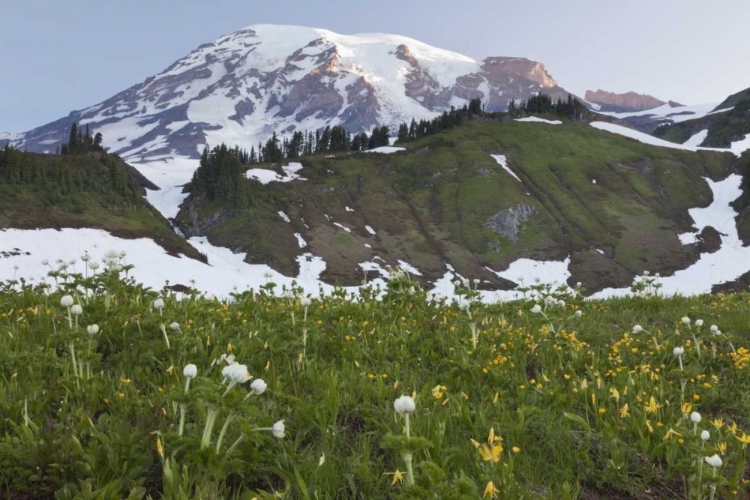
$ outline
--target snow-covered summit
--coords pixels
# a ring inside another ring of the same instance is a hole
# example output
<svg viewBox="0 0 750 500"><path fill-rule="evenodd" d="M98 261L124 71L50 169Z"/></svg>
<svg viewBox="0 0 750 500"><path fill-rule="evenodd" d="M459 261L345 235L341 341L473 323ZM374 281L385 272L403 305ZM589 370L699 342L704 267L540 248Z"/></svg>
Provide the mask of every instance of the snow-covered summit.
<svg viewBox="0 0 750 500"><path fill-rule="evenodd" d="M312 131L328 125L343 125L353 132L371 129L375 125L386 124L393 127L411 118L428 119L453 106L460 106L478 97L489 111L506 109L510 99L523 100L542 90L555 98L568 96L540 63L521 58L493 57L480 61L403 36L386 34L343 35L319 28L258 24L230 33L199 47L161 72L103 102L21 135L15 143L34 151L51 151L66 138L70 124L77 121L104 135L105 145L134 162L163 159L168 156L196 157L206 143L238 144L248 148L267 138L275 131L282 135L298 130Z"/></svg>

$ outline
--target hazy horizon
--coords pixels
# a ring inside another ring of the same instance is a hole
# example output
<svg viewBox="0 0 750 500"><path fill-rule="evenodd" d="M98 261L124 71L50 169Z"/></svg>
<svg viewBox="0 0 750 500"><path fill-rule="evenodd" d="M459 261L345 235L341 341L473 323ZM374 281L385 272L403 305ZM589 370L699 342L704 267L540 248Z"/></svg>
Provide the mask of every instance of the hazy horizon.
<svg viewBox="0 0 750 500"><path fill-rule="evenodd" d="M3 6L4 30L0 32L6 67L0 86L0 131L22 132L68 115L72 111L94 105L161 71L203 43L251 24L289 24L323 28L343 34L382 32L403 35L480 60L490 56L524 57L541 62L562 87L582 97L586 90L633 91L688 104L718 102L750 85L750 67L734 62L750 59L750 37L744 36L746 20L750 18L750 4L719 0L711 5L694 0L634 1L624 5L595 1L545 1L520 5L516 2L475 0L463 2L460 7L445 0L398 2L389 0L363 5L335 0L315 6L287 0L257 6L240 0L216 0L209 9L204 2L164 0L155 5L145 0L133 0L126 4L106 4L89 0L31 0Z"/></svg>

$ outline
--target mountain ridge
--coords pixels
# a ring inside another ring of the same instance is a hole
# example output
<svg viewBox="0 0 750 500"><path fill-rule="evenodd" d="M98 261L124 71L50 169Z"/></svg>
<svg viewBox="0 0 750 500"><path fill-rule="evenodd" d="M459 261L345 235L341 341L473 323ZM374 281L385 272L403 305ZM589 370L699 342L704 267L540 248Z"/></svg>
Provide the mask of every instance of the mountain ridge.
<svg viewBox="0 0 750 500"><path fill-rule="evenodd" d="M647 94L642 94L631 91L622 93L611 92L600 89L595 91L587 90L583 98L588 102L600 106L600 111L619 112L633 112L649 110L667 104L666 102ZM679 104L669 100L669 104L675 106L682 106Z"/></svg>

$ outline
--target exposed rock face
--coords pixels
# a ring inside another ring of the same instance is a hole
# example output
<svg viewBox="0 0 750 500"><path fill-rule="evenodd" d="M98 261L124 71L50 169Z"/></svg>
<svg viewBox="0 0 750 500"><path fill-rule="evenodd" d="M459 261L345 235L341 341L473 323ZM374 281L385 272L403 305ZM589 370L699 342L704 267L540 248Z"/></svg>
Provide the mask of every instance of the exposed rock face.
<svg viewBox="0 0 750 500"><path fill-rule="evenodd" d="M484 225L484 226L509 239L515 243L518 238L518 234L521 224L529 220L534 213L534 207L524 204L518 204L518 205L499 212L492 216Z"/></svg>
<svg viewBox="0 0 750 500"><path fill-rule="evenodd" d="M556 98L568 95L547 72L542 64L522 58L492 57L481 62L404 37L393 35L341 35L325 30L293 26L256 25L224 36L213 42L201 46L163 71L101 103L15 137L14 144L32 151L52 151L67 138L70 124L79 122L104 135L105 145L133 163L176 155L197 158L206 144L226 143L248 148L269 138L274 131L284 135L297 130L314 131L329 125L345 125L351 132L370 131L374 125L387 125L394 130L402 121L429 119L455 106L467 104L470 99L480 98L488 111L506 110L510 100L523 100L542 91Z"/></svg>
<svg viewBox="0 0 750 500"><path fill-rule="evenodd" d="M606 91L600 89L596 91L587 90L585 94L585 100L591 103L597 104L601 107L601 111L624 112L633 112L651 109L658 107L666 103L650 95L629 92L620 94Z"/></svg>

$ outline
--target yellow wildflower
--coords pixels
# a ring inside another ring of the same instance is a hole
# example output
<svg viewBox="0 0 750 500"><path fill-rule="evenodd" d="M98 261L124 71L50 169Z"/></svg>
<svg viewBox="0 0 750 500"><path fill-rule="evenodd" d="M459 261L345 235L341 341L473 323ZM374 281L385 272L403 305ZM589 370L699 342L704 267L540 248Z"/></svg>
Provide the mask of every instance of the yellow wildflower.
<svg viewBox="0 0 750 500"><path fill-rule="evenodd" d="M648 404L645 405L645 409L646 413L656 413L661 406L662 405L657 404L655 398L651 396Z"/></svg>
<svg viewBox="0 0 750 500"><path fill-rule="evenodd" d="M497 495L498 491L493 482L489 481L487 484L483 494L483 498L489 498L493 499L497 498Z"/></svg>
<svg viewBox="0 0 750 500"><path fill-rule="evenodd" d="M630 416L629 413L629 407L627 403L620 409L620 418L622 419L627 418Z"/></svg>
<svg viewBox="0 0 750 500"><path fill-rule="evenodd" d="M447 391L447 387L443 385L436 385L432 390L432 394L435 399L442 399L443 395L443 391Z"/></svg>
<svg viewBox="0 0 750 500"><path fill-rule="evenodd" d="M687 402L683 402L681 405L681 411L684 415L688 415L691 413L692 409L692 404Z"/></svg>
<svg viewBox="0 0 750 500"><path fill-rule="evenodd" d="M718 419L712 420L710 421L714 428L719 429L723 426L723 419L721 418L716 418Z"/></svg>
<svg viewBox="0 0 750 500"><path fill-rule="evenodd" d="M163 447L159 436L157 436L156 449L157 452L159 456L163 458Z"/></svg>
<svg viewBox="0 0 750 500"><path fill-rule="evenodd" d="M610 390L611 397L617 402L619 402L620 396L619 392L616 388L612 387Z"/></svg>
<svg viewBox="0 0 750 500"><path fill-rule="evenodd" d="M727 443L725 442L720 442L722 443L718 443L715 447L715 450L719 452L723 455L727 454L726 453L727 447Z"/></svg>
<svg viewBox="0 0 750 500"><path fill-rule="evenodd" d="M398 482L403 484L404 478L403 473L398 470L394 471L396 472L389 473L385 473L382 475L391 475L393 476L392 481L392 485L394 485Z"/></svg>
<svg viewBox="0 0 750 500"><path fill-rule="evenodd" d="M489 446L486 444L482 444L479 450L481 456L484 461L489 461L494 464L499 462L501 453L503 452L503 447L499 444Z"/></svg>
<svg viewBox="0 0 750 500"><path fill-rule="evenodd" d="M677 432L673 430L675 429L670 428L667 432L664 437L664 440L666 440L673 436L677 436L679 437L683 435Z"/></svg>
<svg viewBox="0 0 750 500"><path fill-rule="evenodd" d="M750 444L750 436L749 436L743 432L742 435L743 436L734 436L744 445Z"/></svg>

